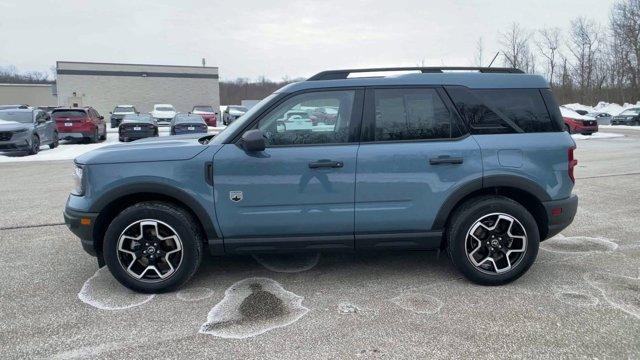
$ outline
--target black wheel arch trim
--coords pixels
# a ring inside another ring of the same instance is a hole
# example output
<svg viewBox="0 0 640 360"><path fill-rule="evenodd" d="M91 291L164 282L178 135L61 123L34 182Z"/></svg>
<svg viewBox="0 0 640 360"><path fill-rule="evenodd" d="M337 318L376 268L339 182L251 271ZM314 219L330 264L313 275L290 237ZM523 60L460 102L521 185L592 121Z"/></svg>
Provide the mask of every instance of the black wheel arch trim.
<svg viewBox="0 0 640 360"><path fill-rule="evenodd" d="M533 181L522 176L512 175L499 174L495 175L489 175L469 181L458 187L445 201L438 212L432 226L432 230L442 230L445 226L450 214L462 199L475 192L483 189L499 187L508 187L522 190L532 195L540 201L540 203L552 200L548 193L539 185Z"/></svg>
<svg viewBox="0 0 640 360"><path fill-rule="evenodd" d="M205 235L211 249L212 244L216 244L216 246L222 246L222 242L218 235L212 220L205 208L195 199L195 196L190 194L183 190L170 185L162 184L154 182L144 182L142 183L130 184L122 185L108 191L102 195L94 202L89 211L95 213L100 213L115 201L126 196L140 194L157 195L161 197L167 197L172 198L183 204L187 209L194 213L205 231Z"/></svg>

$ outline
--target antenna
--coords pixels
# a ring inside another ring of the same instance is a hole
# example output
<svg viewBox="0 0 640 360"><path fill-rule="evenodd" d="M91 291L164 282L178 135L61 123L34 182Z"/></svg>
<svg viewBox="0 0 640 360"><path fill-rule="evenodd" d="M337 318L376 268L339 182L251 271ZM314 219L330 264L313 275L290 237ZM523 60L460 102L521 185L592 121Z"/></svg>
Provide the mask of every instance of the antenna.
<svg viewBox="0 0 640 360"><path fill-rule="evenodd" d="M488 66L489 67L491 67L493 63L496 59L498 56L500 52L498 51Z"/></svg>

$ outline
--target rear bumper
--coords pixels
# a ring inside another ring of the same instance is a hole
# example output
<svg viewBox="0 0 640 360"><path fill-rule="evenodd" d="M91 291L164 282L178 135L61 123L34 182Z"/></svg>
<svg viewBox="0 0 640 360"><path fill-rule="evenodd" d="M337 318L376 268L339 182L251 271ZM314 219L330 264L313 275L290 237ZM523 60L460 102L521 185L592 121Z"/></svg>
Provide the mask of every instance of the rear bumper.
<svg viewBox="0 0 640 360"><path fill-rule="evenodd" d="M92 213L82 212L71 209L67 206L63 212L65 222L70 231L78 237L85 252L93 256L97 256L98 249L96 249L93 237L93 230L98 213Z"/></svg>
<svg viewBox="0 0 640 360"><path fill-rule="evenodd" d="M545 202L542 203L546 212L548 220L548 232L546 238L552 237L559 233L571 224L577 211L578 201L577 195L571 195L570 197L565 199Z"/></svg>
<svg viewBox="0 0 640 360"><path fill-rule="evenodd" d="M124 141L131 141L140 139L145 138L152 137L156 136L156 130L147 130L141 131L130 130L126 131L123 131L119 132L119 138L123 140Z"/></svg>
<svg viewBox="0 0 640 360"><path fill-rule="evenodd" d="M91 137L91 133L73 132L59 132L59 138L64 140L73 139L79 139Z"/></svg>

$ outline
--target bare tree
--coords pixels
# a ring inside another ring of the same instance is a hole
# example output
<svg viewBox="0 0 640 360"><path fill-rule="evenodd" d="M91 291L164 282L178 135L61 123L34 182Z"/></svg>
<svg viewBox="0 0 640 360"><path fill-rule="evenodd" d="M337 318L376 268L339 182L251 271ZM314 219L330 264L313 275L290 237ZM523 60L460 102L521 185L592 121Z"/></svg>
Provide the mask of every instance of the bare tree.
<svg viewBox="0 0 640 360"><path fill-rule="evenodd" d="M616 2L613 6L610 21L611 33L616 47L619 64L622 68L617 70L622 72L626 76L618 80L622 82L618 85L624 86L626 81L632 87L636 96L640 96L640 90L638 89L640 85L640 0L623 0Z"/></svg>
<svg viewBox="0 0 640 360"><path fill-rule="evenodd" d="M531 72L535 62L530 51L529 42L531 35L528 31L522 28L519 24L514 22L505 33L499 33L499 42L502 48L502 52L504 56L504 62L506 66L517 68L521 69L526 72Z"/></svg>
<svg viewBox="0 0 640 360"><path fill-rule="evenodd" d="M569 42L569 51L573 56L573 60L572 64L574 80L578 86L580 93L580 100L583 101L586 94L592 87L594 79L601 42L600 33L601 33L600 26L591 20L584 18L579 18L570 22L571 26Z"/></svg>
<svg viewBox="0 0 640 360"><path fill-rule="evenodd" d="M561 36L561 31L558 27L554 28L542 29L538 31L538 37L535 42L538 52L544 57L546 64L547 72L550 84L554 84L560 44Z"/></svg>
<svg viewBox="0 0 640 360"><path fill-rule="evenodd" d="M483 57L484 53L484 51L483 40L481 36L476 43L476 52L474 58L474 62L476 66L481 67L484 65Z"/></svg>

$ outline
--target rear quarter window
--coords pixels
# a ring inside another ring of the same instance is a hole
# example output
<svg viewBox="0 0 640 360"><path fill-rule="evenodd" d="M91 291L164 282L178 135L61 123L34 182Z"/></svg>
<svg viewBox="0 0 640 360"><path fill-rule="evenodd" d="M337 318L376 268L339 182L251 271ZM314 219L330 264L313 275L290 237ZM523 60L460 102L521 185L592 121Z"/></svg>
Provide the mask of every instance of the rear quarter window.
<svg viewBox="0 0 640 360"><path fill-rule="evenodd" d="M474 90L488 105L496 109L519 127L526 133L547 132L558 131L555 123L551 118L539 89L495 89L493 90Z"/></svg>
<svg viewBox="0 0 640 360"><path fill-rule="evenodd" d="M523 132L528 133L549 132L562 131L562 126L558 123L557 114L548 112L547 107L553 108L553 105L545 102L554 102L552 94L546 94L550 99L543 98L543 92L548 90L532 89L477 89L471 90L464 87L455 86L447 87L447 91L459 111L465 119L472 134L493 134Z"/></svg>

